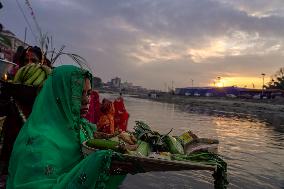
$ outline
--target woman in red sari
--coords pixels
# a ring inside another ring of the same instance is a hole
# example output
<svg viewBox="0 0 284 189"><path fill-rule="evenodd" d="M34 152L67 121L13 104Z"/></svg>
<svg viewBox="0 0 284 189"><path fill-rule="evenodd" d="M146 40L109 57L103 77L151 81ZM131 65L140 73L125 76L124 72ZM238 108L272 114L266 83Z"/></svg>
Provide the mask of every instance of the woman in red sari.
<svg viewBox="0 0 284 189"><path fill-rule="evenodd" d="M90 100L90 104L89 111L87 115L84 117L90 122L96 124L98 123L100 115L100 105L101 107L99 100L99 96L98 92L93 90L91 93Z"/></svg>
<svg viewBox="0 0 284 189"><path fill-rule="evenodd" d="M114 102L115 113L114 118L115 122L115 126L119 128L119 130L124 131L128 130L127 129L127 127L129 116L129 115L125 108L124 101L122 97L122 96L121 92L120 95Z"/></svg>

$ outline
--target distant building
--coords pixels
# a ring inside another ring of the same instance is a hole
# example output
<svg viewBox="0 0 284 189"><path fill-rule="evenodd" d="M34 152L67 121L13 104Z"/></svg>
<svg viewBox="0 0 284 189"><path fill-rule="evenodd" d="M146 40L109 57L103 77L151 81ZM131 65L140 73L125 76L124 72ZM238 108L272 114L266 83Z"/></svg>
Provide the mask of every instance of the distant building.
<svg viewBox="0 0 284 189"><path fill-rule="evenodd" d="M284 96L284 91L282 90L277 90L267 89L262 92L262 90L260 89L239 88L237 87L187 87L185 88L176 88L175 90L175 94L179 95L190 96L204 96L208 97L212 96L219 97L236 97L250 99L254 98L255 99L259 99L264 97L267 98L274 98L278 96Z"/></svg>
<svg viewBox="0 0 284 189"><path fill-rule="evenodd" d="M116 77L112 79L111 80L111 86L116 88L120 88L121 86L121 78L117 77Z"/></svg>
<svg viewBox="0 0 284 189"><path fill-rule="evenodd" d="M121 83L121 88L123 89L127 89L132 87L133 85L133 83L129 82L126 81L126 82Z"/></svg>
<svg viewBox="0 0 284 189"><path fill-rule="evenodd" d="M119 77L115 77L108 82L104 84L103 85L102 87L106 89L114 90L115 91L119 90L120 91L138 93L146 93L149 91L145 88L144 88L141 86L134 85L133 83L129 82L122 82L120 78Z"/></svg>
<svg viewBox="0 0 284 189"><path fill-rule="evenodd" d="M2 30L0 33L0 52L2 52L4 57L4 59L6 59L10 61L12 61L13 56L19 46L22 46L27 47L28 45L29 44L25 43L16 37L11 31L7 30Z"/></svg>
<svg viewBox="0 0 284 189"><path fill-rule="evenodd" d="M215 96L222 96L233 95L238 96L240 92L240 90L244 90L242 88L232 87L188 87L184 88L176 88L175 90L175 94L189 96L208 96L206 97Z"/></svg>

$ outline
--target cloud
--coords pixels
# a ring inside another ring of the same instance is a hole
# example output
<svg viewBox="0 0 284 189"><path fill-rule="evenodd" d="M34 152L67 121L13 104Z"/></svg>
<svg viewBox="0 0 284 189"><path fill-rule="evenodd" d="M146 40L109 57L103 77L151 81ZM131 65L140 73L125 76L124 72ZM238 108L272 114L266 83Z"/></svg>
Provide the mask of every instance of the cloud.
<svg viewBox="0 0 284 189"><path fill-rule="evenodd" d="M138 60L139 62L144 63L162 62L166 61L175 60L181 59L183 55L182 51L178 51L178 49L174 49L173 46L172 42L169 41L165 39L141 39L137 45L132 49L130 50L128 55L133 58Z"/></svg>
<svg viewBox="0 0 284 189"><path fill-rule="evenodd" d="M233 7L238 10L248 13L248 15L257 17L262 18L260 17L280 16L284 17L284 2L280 0L252 0L248 1L244 0L236 0L232 1L226 0L216 0L218 1L225 4Z"/></svg>
<svg viewBox="0 0 284 189"><path fill-rule="evenodd" d="M199 85L209 85L212 80L220 75L237 78L244 77L258 77L260 73L265 72L271 74L283 65L284 43L284 31L283 0L253 0L249 1L241 0L180 0L176 1L168 0L134 0L84 1L66 0L58 2L54 0L31 1L42 30L52 35L57 46L65 44L68 51L77 53L86 58L94 69L96 75L100 76L106 81L112 77L119 76L124 80L132 81L150 88L163 88L165 82L170 84L173 79L176 86L187 86L192 78ZM22 38L23 32L27 25L14 1L7 1L1 14L1 19L4 25ZM29 31L28 38L31 43L35 43ZM27 16L29 11L25 9Z"/></svg>

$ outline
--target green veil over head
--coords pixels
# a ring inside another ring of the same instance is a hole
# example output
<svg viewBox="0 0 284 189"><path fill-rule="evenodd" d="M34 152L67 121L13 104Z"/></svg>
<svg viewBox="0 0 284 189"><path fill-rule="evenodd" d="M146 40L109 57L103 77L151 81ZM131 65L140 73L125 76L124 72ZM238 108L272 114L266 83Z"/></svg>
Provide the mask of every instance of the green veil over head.
<svg viewBox="0 0 284 189"><path fill-rule="evenodd" d="M111 151L98 151L84 158L81 151L81 146L82 142L93 137L93 133L96 129L96 125L91 124L86 120L80 117L81 100L85 77L91 80L92 76L88 71L70 65L56 67L46 81L34 104L32 112L27 121L21 130L15 142L9 165L9 172L7 184L7 188L28 188L30 189L37 188L116 188L123 180L125 176L110 176L109 171L112 153Z"/></svg>

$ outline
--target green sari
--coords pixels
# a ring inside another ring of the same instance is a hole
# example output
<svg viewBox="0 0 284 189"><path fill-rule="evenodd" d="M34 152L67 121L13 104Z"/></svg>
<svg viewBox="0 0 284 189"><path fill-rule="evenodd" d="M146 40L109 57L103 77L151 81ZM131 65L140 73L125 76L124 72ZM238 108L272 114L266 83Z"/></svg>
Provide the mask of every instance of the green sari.
<svg viewBox="0 0 284 189"><path fill-rule="evenodd" d="M81 150L81 143L84 141L93 137L93 132L97 127L80 117L81 98L84 82L84 78L91 78L91 74L85 70L70 65L66 65L55 68L52 73L46 81L34 104L32 112L27 121L21 130L16 140L10 160L7 187L9 189L19 188L24 189L67 188L79 189L84 188L88 189L95 188L105 188L110 189L119 187L126 175L109 176L109 171L111 160L112 152L108 150L95 152L84 158Z"/></svg>

